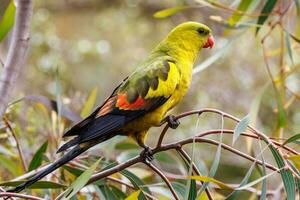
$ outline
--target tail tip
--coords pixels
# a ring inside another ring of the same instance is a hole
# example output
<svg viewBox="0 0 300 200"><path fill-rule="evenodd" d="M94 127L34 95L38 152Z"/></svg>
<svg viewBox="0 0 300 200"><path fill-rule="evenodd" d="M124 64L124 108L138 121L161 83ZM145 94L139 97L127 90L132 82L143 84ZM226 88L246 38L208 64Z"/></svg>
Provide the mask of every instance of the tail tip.
<svg viewBox="0 0 300 200"><path fill-rule="evenodd" d="M63 152L65 150L62 145L56 152L56 154Z"/></svg>

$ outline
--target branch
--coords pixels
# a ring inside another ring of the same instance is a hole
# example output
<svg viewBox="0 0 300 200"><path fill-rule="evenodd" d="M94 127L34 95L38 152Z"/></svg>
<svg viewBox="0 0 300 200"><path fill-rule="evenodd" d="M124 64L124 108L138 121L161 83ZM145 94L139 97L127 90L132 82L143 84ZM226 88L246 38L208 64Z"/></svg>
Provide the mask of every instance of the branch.
<svg viewBox="0 0 300 200"><path fill-rule="evenodd" d="M176 200L180 200L180 199L176 193L176 192L172 185L165 175L154 165L150 162L149 163L146 159L144 163L148 166L162 178L166 184Z"/></svg>
<svg viewBox="0 0 300 200"><path fill-rule="evenodd" d="M222 129L205 131L200 133L195 136L186 139L171 143L165 144L162 143L164 136L168 130L168 126L165 126L158 140L158 142L155 148L151 149L153 155L164 151L175 150L181 153L185 159L190 160L189 156L183 151L182 147L185 145L191 144L194 142L201 143L205 143L217 146L221 145L222 148L235 154L248 160L256 163L260 165L264 165L262 161L251 156L223 143L207 138L203 138L204 136L214 134L233 134L233 130ZM175 199L177 199L177 195L171 185L164 173L158 169L151 163L147 163L145 159L146 159L144 154L141 154L128 160L113 167L100 172L93 175L88 182L87 185L109 176L113 174L121 171L129 167L138 163L145 163L163 179L169 187L170 190L174 196ZM241 135L247 137L258 139L263 139L267 145L278 149L281 148L294 154L298 155L298 152L288 147L282 146L282 144L271 139L262 133L250 126L247 127L253 133L251 134L242 133ZM199 115L206 112L209 113L214 113L235 121L237 124L241 120L231 115L216 109L205 108L201 110L187 112L177 116L175 119L179 119L195 114ZM278 172L279 170L278 168L268 163L264 163L267 168ZM196 174L200 175L199 171L195 165L193 165L193 169ZM32 172L22 176L23 178L29 176ZM18 180L21 178L19 177L14 180ZM281 154L283 152L277 151Z"/></svg>
<svg viewBox="0 0 300 200"><path fill-rule="evenodd" d="M287 151L295 155L299 155L299 153L293 149L287 146L283 145L281 145L283 144L272 139L271 140L277 147L278 148L282 148ZM202 133L196 136L199 137L203 137L209 135L219 134L222 131L219 129L215 129L217 130L211 130L207 132ZM252 134L242 133L241 136L245 136L246 137L255 139L259 139L259 137L257 136ZM223 134L231 134L231 135L235 132L232 130L223 129Z"/></svg>
<svg viewBox="0 0 300 200"><path fill-rule="evenodd" d="M29 195L21 194L17 193L5 192L0 192L0 197L18 197L23 199L36 200L43 200L45 199L41 198Z"/></svg>
<svg viewBox="0 0 300 200"><path fill-rule="evenodd" d="M19 73L24 63L25 58L27 53L28 45L30 30L30 21L32 13L32 0L16 0L16 15L14 29L13 27L12 40L9 49L8 54L0 80L0 115L3 115L10 98L12 91L17 79Z"/></svg>
<svg viewBox="0 0 300 200"><path fill-rule="evenodd" d="M123 163L119 164L116 166L98 173L94 174L88 182L87 184L90 184L96 181L127 168L131 166L140 162L143 162L145 158L141 155L134 157ZM181 147L187 144L192 144L194 138L187 138L189 139L182 140L177 142L164 145L163 145L152 150L153 154L154 155L160 152L167 151L173 149L177 150L181 149ZM254 158L254 157L248 155L225 144L222 144L222 148L242 157L250 161L255 162L260 165L262 165L262 161ZM206 143L211 144L217 146L220 144L216 141L211 139L197 137L196 139L195 137L195 142L200 143ZM268 163L265 163L266 167L274 171L278 171L278 168ZM208 133L212 131L207 131L203 133ZM214 133L216 131L214 130L213 130ZM220 132L221 134L221 129Z"/></svg>

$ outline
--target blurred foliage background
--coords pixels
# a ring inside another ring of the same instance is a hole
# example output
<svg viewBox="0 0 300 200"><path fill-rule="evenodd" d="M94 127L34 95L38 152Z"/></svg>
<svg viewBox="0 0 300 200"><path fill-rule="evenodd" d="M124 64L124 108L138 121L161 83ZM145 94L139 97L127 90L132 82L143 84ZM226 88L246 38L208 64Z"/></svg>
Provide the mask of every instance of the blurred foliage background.
<svg viewBox="0 0 300 200"><path fill-rule="evenodd" d="M84 116L104 100L118 83L134 70L137 65L145 59L150 51L177 24L187 21L197 21L207 24L213 31L216 46L210 50L202 50L195 68L201 71L194 73L191 87L185 99L172 113L176 114L186 111L209 107L220 109L241 118L250 113L252 124L270 137L279 138L280 142L300 132L300 81L299 77L300 55L300 40L299 1L249 0L246 8L241 6L242 0L229 1L223 0L215 1L193 0L123 0L65 0L39 1L35 0L33 12L29 53L26 63L12 96L16 100L29 95L42 96L55 100L64 107ZM47 141L48 147L36 168L56 158L55 150L62 142L60 138L64 129L70 126L72 122L56 114L55 109L49 109L44 105L46 101L33 97L16 103L9 107L6 116L18 139L27 166L42 144ZM0 134L0 181L7 181L26 172L19 157L16 141L3 122ZM171 142L195 135L202 130L222 128L221 117L206 114L199 117L197 126L197 116L184 119L178 129L169 131L165 140ZM124 161L138 154L140 150L129 140L121 136L96 147L88 154L105 157L105 164L109 161ZM215 178L224 182L239 184L247 172L251 163L226 151L222 151L221 161ZM205 144L197 144L195 161L206 175L214 159L216 148ZM181 160L173 151L161 157L163 170L175 174L186 174L184 166L173 165ZM258 143L254 142L251 148L250 139L240 138L233 147L255 156L259 152ZM148 184L158 182L160 178L153 178L152 173L141 164L129 169ZM277 3L267 15L267 21L259 25L257 21L264 6L271 2ZM0 59L4 63L11 35L9 34L0 44ZM155 145L161 129L153 127L146 143ZM282 178L278 175L268 178L268 189L276 190ZM57 189L52 192L48 190L36 190L31 193L53 198L62 190ZM162 186L153 187L159 199L170 197L170 193ZM0 19L10 1L0 0ZM238 199L255 198L252 192L242 191ZM92 193L86 188L78 198L91 198ZM256 168L250 179L254 180L260 177L260 170ZM46 179L69 185L68 178L63 181L58 181L58 176ZM275 163L271 154L266 152L266 162ZM235 124L225 121L224 128L234 129ZM169 11L152 16L158 11L169 8L176 8L171 12ZM226 192L215 193L215 199L223 199ZM225 136L223 141L231 145L231 136ZM290 144L295 150L299 150L299 144ZM83 163L89 166L95 160L91 159ZM116 188L123 189L118 185L109 185L109 189ZM261 40L268 34L264 44L265 52ZM242 15L238 15L237 9L241 10ZM273 24L280 20L279 26ZM191 147L185 148L190 153ZM258 26L259 32L254 34ZM211 136L214 140L219 137Z"/></svg>

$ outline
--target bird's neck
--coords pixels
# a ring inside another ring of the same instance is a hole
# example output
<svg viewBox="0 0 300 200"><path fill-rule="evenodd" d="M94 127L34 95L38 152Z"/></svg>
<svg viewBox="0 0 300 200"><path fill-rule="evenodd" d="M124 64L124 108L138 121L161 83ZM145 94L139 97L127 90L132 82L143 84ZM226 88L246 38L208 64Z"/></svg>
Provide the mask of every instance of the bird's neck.
<svg viewBox="0 0 300 200"><path fill-rule="evenodd" d="M180 40L180 39L175 42L176 41L170 41L170 38L168 38L160 43L154 50L155 54L156 53L164 54L170 56L176 60L178 62L188 62L192 64L193 65L195 61L200 50L200 48L196 45L190 42L184 40Z"/></svg>

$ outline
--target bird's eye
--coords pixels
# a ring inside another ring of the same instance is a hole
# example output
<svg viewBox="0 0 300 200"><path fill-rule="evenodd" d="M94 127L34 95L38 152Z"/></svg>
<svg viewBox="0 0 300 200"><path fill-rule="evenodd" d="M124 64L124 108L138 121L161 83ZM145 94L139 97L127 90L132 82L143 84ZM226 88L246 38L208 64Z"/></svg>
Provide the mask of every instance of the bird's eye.
<svg viewBox="0 0 300 200"><path fill-rule="evenodd" d="M199 28L198 30L197 28L197 32L200 34L206 34L206 32L203 28Z"/></svg>

